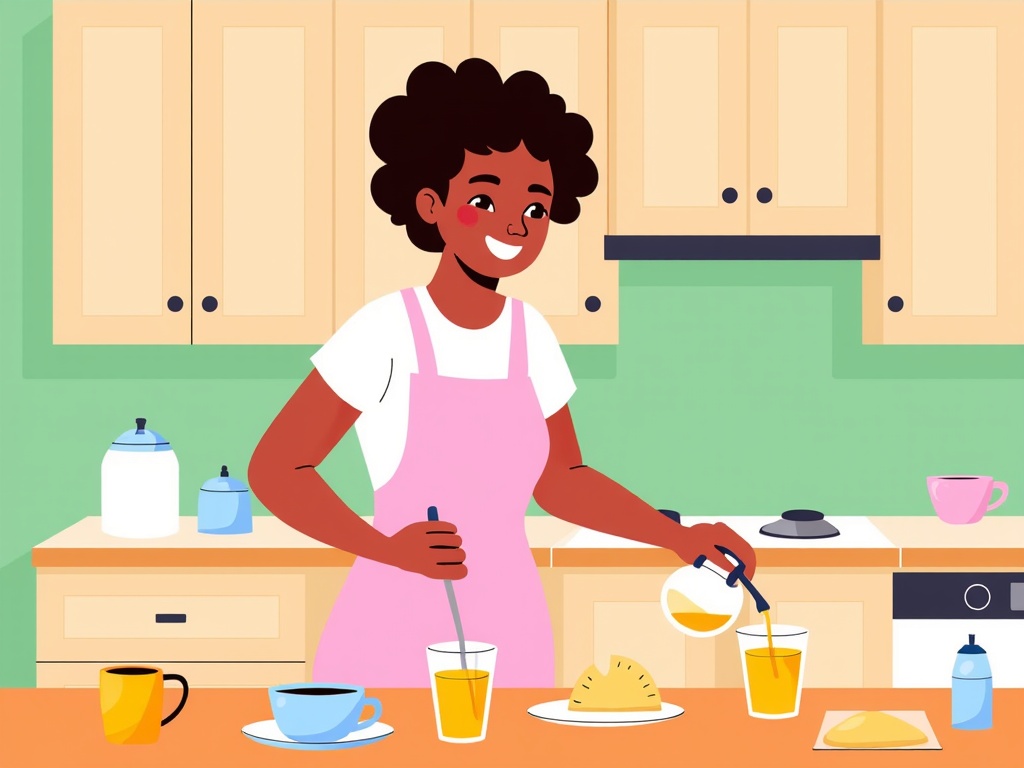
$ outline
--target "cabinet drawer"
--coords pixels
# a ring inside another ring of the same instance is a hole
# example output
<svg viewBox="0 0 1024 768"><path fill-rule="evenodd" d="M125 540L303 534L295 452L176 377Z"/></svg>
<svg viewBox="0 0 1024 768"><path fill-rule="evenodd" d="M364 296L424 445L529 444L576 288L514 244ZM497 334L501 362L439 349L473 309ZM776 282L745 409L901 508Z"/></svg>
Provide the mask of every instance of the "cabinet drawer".
<svg viewBox="0 0 1024 768"><path fill-rule="evenodd" d="M107 662L37 663L37 688L98 688L100 670L105 667L126 664L157 667L168 673L178 673L187 679L190 688L261 688L306 680L306 665L302 663L173 663L140 661L122 662ZM177 682L171 681L165 684L165 690L173 692L181 687Z"/></svg>
<svg viewBox="0 0 1024 768"><path fill-rule="evenodd" d="M144 658L172 661L303 661L305 656L304 576L295 574L41 574L38 579L37 656L39 661L93 661L112 658Z"/></svg>

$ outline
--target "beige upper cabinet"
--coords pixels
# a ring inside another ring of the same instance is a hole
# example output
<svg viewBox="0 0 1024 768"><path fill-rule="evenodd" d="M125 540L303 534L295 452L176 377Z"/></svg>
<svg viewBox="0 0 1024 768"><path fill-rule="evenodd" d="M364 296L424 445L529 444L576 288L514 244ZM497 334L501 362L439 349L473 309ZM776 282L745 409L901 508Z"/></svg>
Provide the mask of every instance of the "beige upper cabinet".
<svg viewBox="0 0 1024 768"><path fill-rule="evenodd" d="M53 1L53 340L55 344L188 344L190 339L190 197L189 183L190 13L188 0L170 0L158 3L87 2Z"/></svg>
<svg viewBox="0 0 1024 768"><path fill-rule="evenodd" d="M744 234L747 230L747 73L747 0L660 2L652 0L612 0L613 33L612 58L614 68L611 112L615 119L611 220L611 234Z"/></svg>
<svg viewBox="0 0 1024 768"><path fill-rule="evenodd" d="M413 0L337 0L335 11L335 133L336 137L335 260L336 327L340 325L369 300L406 287L427 283L436 268L440 254L421 251L410 242L404 228L392 224L388 215L375 205L370 193L371 176L382 165L369 143L369 124L377 107L389 97L404 94L408 76L417 65L427 61L442 61L453 68L470 55L470 0L439 0L430 3Z"/></svg>
<svg viewBox="0 0 1024 768"><path fill-rule="evenodd" d="M235 344L322 344L333 331L332 201L333 141L332 0L303 0L243 3L226 0L193 0L193 44L193 289L194 343Z"/></svg>
<svg viewBox="0 0 1024 768"><path fill-rule="evenodd" d="M827 0L823 2L756 0L750 1L750 155L748 193L751 234L877 234L877 130L876 41L877 9L875 0Z"/></svg>
<svg viewBox="0 0 1024 768"><path fill-rule="evenodd" d="M881 263L864 265L864 342L873 343L920 344L1024 344L1024 82L1024 2L883 2L883 214Z"/></svg>
<svg viewBox="0 0 1024 768"><path fill-rule="evenodd" d="M808 2L764 0L681 1L619 0L613 3L616 136L614 142L615 201L611 211L613 234L876 234L876 42L877 8L874 0Z"/></svg>
<svg viewBox="0 0 1024 768"><path fill-rule="evenodd" d="M604 237L607 231L609 180L607 154L608 79L607 74L608 5L606 0L575 0L571 2L521 2L517 0L473 0L472 55L490 61L505 79L520 70L533 70L544 77L552 92L564 97L567 111L582 114L593 127L594 139L588 154L597 165L600 180L594 193L580 200L581 214L575 223L564 225L552 223L543 251L537 261L525 272L502 281L502 290L525 300L545 315L561 344L610 344L618 342L618 262L604 259Z"/></svg>

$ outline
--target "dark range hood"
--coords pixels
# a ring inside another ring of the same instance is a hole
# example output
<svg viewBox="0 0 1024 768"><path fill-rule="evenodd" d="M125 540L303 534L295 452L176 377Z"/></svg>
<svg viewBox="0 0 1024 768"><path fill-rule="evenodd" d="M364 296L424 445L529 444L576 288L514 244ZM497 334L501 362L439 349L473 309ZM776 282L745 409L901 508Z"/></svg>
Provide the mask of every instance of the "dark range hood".
<svg viewBox="0 0 1024 768"><path fill-rule="evenodd" d="M653 260L677 260L728 261L740 260L797 261L859 261L880 259L880 235L605 235L605 259L638 261Z"/></svg>

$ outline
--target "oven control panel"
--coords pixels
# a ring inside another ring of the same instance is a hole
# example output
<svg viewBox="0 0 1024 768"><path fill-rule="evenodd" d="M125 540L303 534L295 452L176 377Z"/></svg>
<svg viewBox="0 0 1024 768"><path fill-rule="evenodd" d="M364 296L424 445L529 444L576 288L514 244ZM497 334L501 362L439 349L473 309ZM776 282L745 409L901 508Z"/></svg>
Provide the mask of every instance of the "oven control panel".
<svg viewBox="0 0 1024 768"><path fill-rule="evenodd" d="M977 573L955 572L893 573L893 619L1024 619L1024 572L983 572Z"/></svg>

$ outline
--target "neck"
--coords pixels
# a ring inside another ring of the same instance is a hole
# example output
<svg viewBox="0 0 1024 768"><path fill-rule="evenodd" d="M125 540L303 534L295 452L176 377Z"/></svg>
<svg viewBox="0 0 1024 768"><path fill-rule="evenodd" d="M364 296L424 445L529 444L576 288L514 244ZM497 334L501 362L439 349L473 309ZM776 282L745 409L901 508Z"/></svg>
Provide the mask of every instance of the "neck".
<svg viewBox="0 0 1024 768"><path fill-rule="evenodd" d="M498 279L483 276L466 266L454 253L446 249L442 255L436 271L426 288L438 309L448 320L464 328L475 329L486 327L495 321L505 306L505 297L496 292Z"/></svg>

